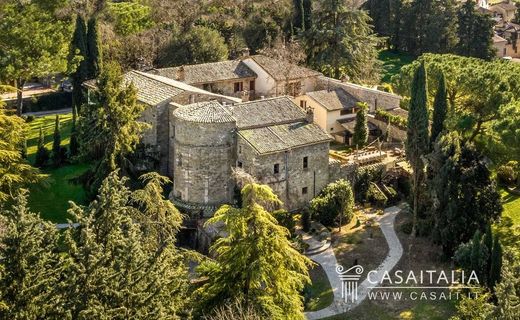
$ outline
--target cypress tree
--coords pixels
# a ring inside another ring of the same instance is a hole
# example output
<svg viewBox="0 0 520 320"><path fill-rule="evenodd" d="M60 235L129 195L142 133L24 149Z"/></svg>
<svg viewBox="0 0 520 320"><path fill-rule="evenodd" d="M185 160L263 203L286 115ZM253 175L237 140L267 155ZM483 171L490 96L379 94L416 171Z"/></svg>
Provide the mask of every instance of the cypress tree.
<svg viewBox="0 0 520 320"><path fill-rule="evenodd" d="M303 0L303 23L305 30L310 30L312 27L312 0Z"/></svg>
<svg viewBox="0 0 520 320"><path fill-rule="evenodd" d="M52 158L54 165L59 165L61 162L61 141L60 126L60 122L59 115L56 115L55 121L55 125L53 137Z"/></svg>
<svg viewBox="0 0 520 320"><path fill-rule="evenodd" d="M353 143L357 148L361 148L367 144L368 138L368 134L369 134L367 118L366 114L367 108L366 104L362 103L359 103L358 106L359 109L356 115L356 122L354 130L353 139Z"/></svg>
<svg viewBox="0 0 520 320"><path fill-rule="evenodd" d="M429 125L428 116L426 72L425 67L422 62L414 74L411 90L410 103L408 115L407 130L406 153L407 158L413 170L412 180L413 194L413 224L411 236L415 236L417 221L418 200L420 181L424 170L424 166L422 158L429 150L429 144L428 129Z"/></svg>
<svg viewBox="0 0 520 320"><path fill-rule="evenodd" d="M42 127L40 127L38 144L37 153L36 151L35 161L34 165L37 167L44 167L47 162L49 158L49 153L46 147L45 146L45 138L43 134Z"/></svg>
<svg viewBox="0 0 520 320"><path fill-rule="evenodd" d="M472 245L471 258L470 256L471 262L471 269L478 273L479 278L481 278L484 272L481 271L483 271L481 267L481 236L480 231L477 230L474 235L472 241Z"/></svg>
<svg viewBox="0 0 520 320"><path fill-rule="evenodd" d="M82 16L78 14L76 18L76 25L72 40L69 60L73 61L79 57L80 61L74 73L71 75L73 84L73 106L79 108L84 101L84 93L82 83L87 80L88 74L87 47L87 35L85 22Z"/></svg>
<svg viewBox="0 0 520 320"><path fill-rule="evenodd" d="M77 118L77 111L76 106L73 106L72 122L70 138L69 149L69 155L71 158L77 155L78 153L79 148L78 141L78 134L76 126Z"/></svg>
<svg viewBox="0 0 520 320"><path fill-rule="evenodd" d="M303 0L294 0L294 19L293 26L300 31L305 31L304 16L304 7Z"/></svg>
<svg viewBox="0 0 520 320"><path fill-rule="evenodd" d="M493 247L491 257L491 264L489 278L489 282L488 287L494 292L494 286L499 282L501 278L502 260L502 256L503 254L501 245L497 233L495 235L493 243Z"/></svg>
<svg viewBox="0 0 520 320"><path fill-rule="evenodd" d="M102 52L100 44L100 40L99 36L97 20L94 16L88 20L87 41L87 52L88 78L91 79L96 78L100 73L102 66Z"/></svg>
<svg viewBox="0 0 520 320"><path fill-rule="evenodd" d="M489 285L490 277L489 278L492 261L493 239L493 235L491 227L491 224L488 224L483 239L483 245L487 253L487 257L483 271L484 279L481 279L484 281Z"/></svg>
<svg viewBox="0 0 520 320"><path fill-rule="evenodd" d="M446 118L447 112L447 95L446 82L445 77L443 71L441 73L437 90L433 105L433 121L432 125L431 132L430 142L432 146L439 135L443 130L444 128L444 122Z"/></svg>

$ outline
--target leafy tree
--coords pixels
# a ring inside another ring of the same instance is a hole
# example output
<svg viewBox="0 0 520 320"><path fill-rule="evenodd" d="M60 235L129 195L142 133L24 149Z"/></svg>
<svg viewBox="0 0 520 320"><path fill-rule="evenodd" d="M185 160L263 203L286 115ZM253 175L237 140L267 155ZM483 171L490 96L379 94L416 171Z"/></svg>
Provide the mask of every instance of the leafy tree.
<svg viewBox="0 0 520 320"><path fill-rule="evenodd" d="M502 269L501 275L502 277L502 281L496 285L495 289L497 301L496 314L496 319L512 320L517 319L520 312L520 305L518 302L520 298L520 258L510 252L506 255Z"/></svg>
<svg viewBox="0 0 520 320"><path fill-rule="evenodd" d="M79 224L79 228L69 228L64 235L64 251L69 258L68 267L63 277L65 282L64 289L69 294L63 305L73 319L85 318L136 319L178 319L185 318L185 309L189 301L187 293L188 287L187 269L185 258L172 242L166 242L158 247L149 245L157 240L154 236L146 232L142 225L131 217L148 214L132 206L132 193L125 185L129 181L125 178L119 178L117 171L112 173L103 182L96 200L87 207L81 207L72 203L69 212ZM161 209L147 208L154 212Z"/></svg>
<svg viewBox="0 0 520 320"><path fill-rule="evenodd" d="M489 224L498 219L502 211L500 196L490 176L490 172L485 163L481 154L475 150L472 146L460 144L460 139L456 133L451 133L442 136L438 141L432 154L429 158L430 177L428 181L433 205L433 217L434 221L433 232L434 241L442 245L445 255L451 256L456 247L460 244L468 241L477 230L484 232Z"/></svg>
<svg viewBox="0 0 520 320"><path fill-rule="evenodd" d="M78 139L78 130L77 125L78 119L77 110L76 106L73 106L72 111L72 119L70 136L69 149L69 156L71 159L78 155L79 148Z"/></svg>
<svg viewBox="0 0 520 320"><path fill-rule="evenodd" d="M358 110L356 116L356 122L354 130L353 139L353 144L359 149L365 146L368 141L368 137L369 133L367 117L366 113L368 108L366 103L358 103Z"/></svg>
<svg viewBox="0 0 520 320"><path fill-rule="evenodd" d="M228 58L228 49L222 36L216 31L207 27L201 26L195 26L189 31L183 34L174 37L168 47L162 63L166 65L198 64L202 63L220 61Z"/></svg>
<svg viewBox="0 0 520 320"><path fill-rule="evenodd" d="M444 129L444 121L445 121L448 109L447 103L448 103L447 99L446 84L445 78L443 73L441 71L441 77L438 83L438 86L435 98L433 104L433 121L431 129L430 143L433 147L433 144Z"/></svg>
<svg viewBox="0 0 520 320"><path fill-rule="evenodd" d="M87 42L87 58L88 74L87 78L92 79L98 77L101 71L102 65L103 56L100 41L99 35L97 18L95 16L88 19Z"/></svg>
<svg viewBox="0 0 520 320"><path fill-rule="evenodd" d="M494 311L494 305L490 302L491 298L491 294L487 292L480 288L474 290L471 295L463 295L457 306L457 315L449 319L452 320L459 320L492 319Z"/></svg>
<svg viewBox="0 0 520 320"><path fill-rule="evenodd" d="M377 53L376 46L379 40L373 33L370 23L370 18L364 10L349 9L343 0L324 0L314 14L313 28L307 33L308 43L308 62L326 75L339 79L347 76L353 81L371 83L379 80L378 71Z"/></svg>
<svg viewBox="0 0 520 320"><path fill-rule="evenodd" d="M139 2L108 2L108 12L114 23L115 31L122 35L127 35L134 34L149 28L154 24L151 18L151 7Z"/></svg>
<svg viewBox="0 0 520 320"><path fill-rule="evenodd" d="M88 77L87 45L87 32L85 22L82 16L78 14L76 18L76 24L70 48L69 61L69 65L74 65L79 58L79 63L75 66L72 75L71 73L73 88L73 107L79 109L84 102L85 99L82 84Z"/></svg>
<svg viewBox="0 0 520 320"><path fill-rule="evenodd" d="M37 167L44 167L49 159L49 152L45 146L45 137L43 133L42 128L40 127L38 143L37 152L36 151L35 161L34 165Z"/></svg>
<svg viewBox="0 0 520 320"><path fill-rule="evenodd" d="M367 10L368 13L372 20L374 30L378 35L386 37L390 37L394 31L392 27L393 22L393 9L392 11L393 0L367 0L363 5L363 9Z"/></svg>
<svg viewBox="0 0 520 320"><path fill-rule="evenodd" d="M475 2L471 0L467 0L460 8L458 12L458 28L457 32L459 40L457 46L457 53L466 56L475 57L487 60L492 59L496 54L496 52L492 42L494 22L491 19L487 14L481 13L477 10Z"/></svg>
<svg viewBox="0 0 520 320"><path fill-rule="evenodd" d="M343 223L349 223L353 216L354 197L350 183L342 179L326 186L317 197L312 200L310 207L314 216L323 224L327 226L332 226L338 223L340 230Z"/></svg>
<svg viewBox="0 0 520 320"><path fill-rule="evenodd" d="M196 291L199 303L198 307L201 312L209 312L226 301L242 299L247 307L252 307L267 318L286 319L303 319L303 303L299 292L309 280L307 268L311 264L310 260L294 249L287 238L288 230L280 226L268 210L280 206L281 202L268 186L248 183L242 190L243 208L235 208L228 205L222 206L206 224L224 223L227 236L216 240L210 250L216 255L216 261L204 261L197 270L203 275L208 276L208 282Z"/></svg>
<svg viewBox="0 0 520 320"><path fill-rule="evenodd" d="M145 107L137 103L137 92L133 85L125 86L121 69L116 63L109 63L103 68L97 83L97 89L93 94L96 103L86 106L82 110L82 115L79 127L80 155L81 158L95 161L94 174L87 183L91 193L95 193L104 178L111 172L119 168L127 171L129 164L128 155L132 153L139 142L142 132L149 127L146 123L137 121Z"/></svg>
<svg viewBox="0 0 520 320"><path fill-rule="evenodd" d="M63 260L56 251L59 237L58 231L52 223L45 221L35 214L29 211L27 204L27 190L22 190L15 198L14 204L11 210L0 209L0 223L3 229L0 235L0 284L0 319L35 319L61 318L66 315L60 290L61 273L64 269Z"/></svg>
<svg viewBox="0 0 520 320"><path fill-rule="evenodd" d="M417 216L420 187L421 180L423 176L424 168L423 157L428 151L428 142L429 144L428 131L429 126L428 117L427 94L426 71L423 63L421 64L414 75L414 79L412 83L410 104L409 109L407 127L406 155L413 171L412 179L413 191L413 209L412 236L415 236L417 224Z"/></svg>
<svg viewBox="0 0 520 320"><path fill-rule="evenodd" d="M506 105L500 108L498 118L493 125L493 131L499 136L501 141L505 147L507 156L507 160L513 159L520 162L520 103L519 101ZM516 167L516 175L517 187L520 187L520 178L518 178L519 170L518 164L510 167ZM514 173L510 176L514 178L515 174Z"/></svg>
<svg viewBox="0 0 520 320"><path fill-rule="evenodd" d="M0 22L0 68L3 72L2 77L9 82L14 82L17 90L17 114L22 115L23 99L23 88L26 82L35 77L45 76L52 73L65 72L67 68L67 60L69 37L71 33L71 23L54 13L63 5L63 1L53 1L43 0L23 1L7 0L0 2L0 11L2 15Z"/></svg>
<svg viewBox="0 0 520 320"><path fill-rule="evenodd" d="M42 180L45 176L40 174L39 170L31 166L23 157L20 149L26 140L27 127L24 120L18 116L10 115L0 106L0 203L10 200L14 197L16 191L20 188Z"/></svg>
<svg viewBox="0 0 520 320"><path fill-rule="evenodd" d="M58 165L61 163L62 159L61 137L60 130L60 122L59 115L55 115L55 126L53 136L53 143L51 157L54 165Z"/></svg>

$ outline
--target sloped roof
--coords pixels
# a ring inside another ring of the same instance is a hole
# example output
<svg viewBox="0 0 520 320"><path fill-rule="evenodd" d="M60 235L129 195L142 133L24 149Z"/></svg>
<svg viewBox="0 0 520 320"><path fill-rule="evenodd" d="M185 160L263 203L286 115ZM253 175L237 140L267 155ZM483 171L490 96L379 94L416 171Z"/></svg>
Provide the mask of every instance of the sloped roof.
<svg viewBox="0 0 520 320"><path fill-rule="evenodd" d="M330 111L347 109L351 109L355 107L356 103L361 101L341 88L336 88L332 90L322 90L318 91L308 92L306 94L317 102Z"/></svg>
<svg viewBox="0 0 520 320"><path fill-rule="evenodd" d="M219 62L191 65L187 65L176 67L163 68L150 70L152 73L176 80L191 84L208 83L226 80L257 77L256 73L251 70L246 64L239 60L228 60ZM184 74L184 78L180 80L179 74L183 72Z"/></svg>
<svg viewBox="0 0 520 320"><path fill-rule="evenodd" d="M243 103L239 103L232 106L227 107L231 114L237 121L237 127L241 129L267 126L304 120L306 116L305 112L299 107L287 96L283 96L281 97L277 97L252 101Z"/></svg>
<svg viewBox="0 0 520 320"><path fill-rule="evenodd" d="M124 74L124 84L127 85L131 83L137 88L137 100L145 104L152 105L157 105L166 101L170 100L176 96L184 92L188 92L207 95L217 98L222 98L229 101L236 102L241 102L241 99L232 97L225 96L209 92L182 82L171 79L161 76L133 70ZM89 87L96 88L97 86L96 80L89 80L84 82L84 85Z"/></svg>
<svg viewBox="0 0 520 320"><path fill-rule="evenodd" d="M493 43L506 42L507 44L507 40L503 38L496 34L494 34L492 39L493 41Z"/></svg>
<svg viewBox="0 0 520 320"><path fill-rule="evenodd" d="M209 101L207 102L200 102L180 107L173 112L173 115L178 118L186 121L204 123L231 123L236 121L225 108L219 103L215 101Z"/></svg>
<svg viewBox="0 0 520 320"><path fill-rule="evenodd" d="M249 57L253 60L259 65L269 74L277 81L287 80L291 80L303 78L312 77L321 75L321 73L317 71L307 68L303 67L280 60L268 57L264 55L254 55Z"/></svg>
<svg viewBox="0 0 520 320"><path fill-rule="evenodd" d="M302 121L291 123L271 126L258 128L239 130L239 135L245 140L260 154L265 154L278 152L298 147L331 141L332 137L323 131L320 127L315 124Z"/></svg>
<svg viewBox="0 0 520 320"><path fill-rule="evenodd" d="M514 3L504 2L500 2L502 3L495 4L490 6L491 9L498 7L499 7L507 11L515 11L517 8L515 4Z"/></svg>

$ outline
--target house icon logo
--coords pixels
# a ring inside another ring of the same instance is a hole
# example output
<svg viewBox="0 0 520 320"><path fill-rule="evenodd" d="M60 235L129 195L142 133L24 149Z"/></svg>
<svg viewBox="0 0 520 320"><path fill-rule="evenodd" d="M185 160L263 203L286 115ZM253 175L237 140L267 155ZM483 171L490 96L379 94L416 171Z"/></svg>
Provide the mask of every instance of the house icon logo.
<svg viewBox="0 0 520 320"><path fill-rule="evenodd" d="M345 271L343 265L336 265L336 271L342 283L341 290L341 295L345 302L351 301L352 303L358 300L358 283L364 270L361 265L356 265L346 270Z"/></svg>

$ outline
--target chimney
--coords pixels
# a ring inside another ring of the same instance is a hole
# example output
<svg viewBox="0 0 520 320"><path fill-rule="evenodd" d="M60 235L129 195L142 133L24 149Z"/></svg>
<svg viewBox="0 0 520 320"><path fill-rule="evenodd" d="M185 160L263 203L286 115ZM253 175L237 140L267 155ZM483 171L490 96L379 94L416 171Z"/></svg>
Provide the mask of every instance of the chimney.
<svg viewBox="0 0 520 320"><path fill-rule="evenodd" d="M185 73L184 66L181 66L177 69L176 74L176 80L179 81L184 81L185 79Z"/></svg>
<svg viewBox="0 0 520 320"><path fill-rule="evenodd" d="M307 108L306 113L306 121L309 123L313 123L314 117L314 115L313 108L309 108L311 107Z"/></svg>

